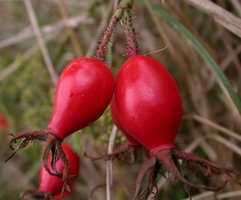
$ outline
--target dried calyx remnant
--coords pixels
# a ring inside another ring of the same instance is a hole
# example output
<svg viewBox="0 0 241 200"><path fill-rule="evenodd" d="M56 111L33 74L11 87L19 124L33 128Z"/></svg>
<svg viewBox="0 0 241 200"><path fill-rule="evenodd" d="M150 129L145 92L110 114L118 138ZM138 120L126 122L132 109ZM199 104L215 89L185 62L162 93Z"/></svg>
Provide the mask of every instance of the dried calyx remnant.
<svg viewBox="0 0 241 200"><path fill-rule="evenodd" d="M64 177L68 174L69 165L68 160L65 154L62 149L61 144L63 142L49 131L47 130L41 130L39 131L34 131L22 133L15 136L11 134L9 134L13 137L10 141L10 147L13 152L6 160L5 162L6 162L12 158L17 152L19 150L26 147L29 143L30 142L35 141L39 141L46 142L43 151L43 159L46 169L51 175L56 176L60 178L66 179L68 177ZM64 174L57 172L56 167L55 169L56 163L60 158L66 164L64 172ZM51 163L51 166L54 172L52 172L48 165L48 156L51 152L53 159ZM13 145L20 139L22 139L22 140L16 149Z"/></svg>
<svg viewBox="0 0 241 200"><path fill-rule="evenodd" d="M174 148L162 150L158 152L151 156L151 157L147 162L143 164L139 172L137 179L136 190L135 195L135 199L139 199L146 200L153 192L155 187L155 194L158 194L158 188L156 182L157 175L159 174L162 167L170 174L176 178L179 182L186 186L194 188L207 190L214 191L218 191L225 187L226 184L231 177L232 176L240 176L240 173L230 168L224 168L217 165L207 160L190 153L180 152ZM195 184L189 181L181 175L181 166L187 166L188 172L192 173L198 176L202 174L203 175L208 178L210 178L213 176L223 175L222 180L220 184L216 186L211 186L201 185ZM148 174L147 185L143 190L141 187L144 179L147 173ZM178 163L182 160L182 164Z"/></svg>

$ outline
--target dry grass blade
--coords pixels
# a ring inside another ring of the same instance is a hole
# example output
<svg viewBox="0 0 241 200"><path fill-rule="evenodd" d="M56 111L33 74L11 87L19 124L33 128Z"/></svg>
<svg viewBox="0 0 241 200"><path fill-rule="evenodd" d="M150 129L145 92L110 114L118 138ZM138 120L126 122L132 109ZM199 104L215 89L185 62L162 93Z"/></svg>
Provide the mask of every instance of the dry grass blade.
<svg viewBox="0 0 241 200"><path fill-rule="evenodd" d="M241 190L237 190L235 191L228 192L217 194L213 193L215 192L210 192L212 191L202 193L193 197L192 196L192 200L214 200L230 198L241 197ZM185 200L190 200L190 198L186 198Z"/></svg>
<svg viewBox="0 0 241 200"><path fill-rule="evenodd" d="M205 124L223 133L240 141L241 141L241 136L237 133L226 128L216 123L212 122L212 121L195 114L192 115L184 117L184 119L186 118L190 118L190 117L201 123Z"/></svg>
<svg viewBox="0 0 241 200"><path fill-rule="evenodd" d="M213 139L224 145L229 149L235 152L240 156L241 156L241 148L235 144L229 141L225 138L218 135L214 135L214 134L212 135L208 135L205 137Z"/></svg>
<svg viewBox="0 0 241 200"><path fill-rule="evenodd" d="M213 16L216 21L221 25L238 36L241 37L241 19L214 3L208 0L201 0L203 1L197 0L188 0L188 2L197 8L202 10Z"/></svg>
<svg viewBox="0 0 241 200"><path fill-rule="evenodd" d="M51 77L52 82L56 85L57 84L58 76L54 69L50 56L48 52L48 50L46 46L38 24L37 20L32 4L30 0L23 0L28 13L29 18L35 34L37 38L40 48L41 51L45 62L48 70Z"/></svg>
<svg viewBox="0 0 241 200"><path fill-rule="evenodd" d="M106 199L109 200L113 199L111 197L111 190L113 182L112 164L112 160L108 160L106 163L106 197L107 195ZM117 127L114 125L112 129L112 130L109 140L108 150L108 154L111 154L113 151L114 144L115 142L115 138L117 130Z"/></svg>
<svg viewBox="0 0 241 200"><path fill-rule="evenodd" d="M90 44L85 56L88 57L94 56L93 55L95 50L98 44L98 41L101 35L102 33L103 35L103 30L104 30L107 23L108 17L109 15L112 11L113 6L112 2L111 2L108 7L106 12L104 14L103 12L102 18L100 22L98 27L97 27L95 35L93 36Z"/></svg>
<svg viewBox="0 0 241 200"><path fill-rule="evenodd" d="M71 38L71 42L76 54L76 56L81 57L83 57L83 51L80 47L78 37L76 33L73 28L68 28L68 31ZM69 17L67 10L65 6L65 4L63 0L55 0L59 8L61 14L64 19L68 19Z"/></svg>
<svg viewBox="0 0 241 200"><path fill-rule="evenodd" d="M239 1L235 0L230 0L230 1L233 5L234 7L238 12L241 17L241 3Z"/></svg>
<svg viewBox="0 0 241 200"><path fill-rule="evenodd" d="M204 136L199 136L201 137L198 137L194 140L185 148L184 152L193 152L202 142L205 138Z"/></svg>

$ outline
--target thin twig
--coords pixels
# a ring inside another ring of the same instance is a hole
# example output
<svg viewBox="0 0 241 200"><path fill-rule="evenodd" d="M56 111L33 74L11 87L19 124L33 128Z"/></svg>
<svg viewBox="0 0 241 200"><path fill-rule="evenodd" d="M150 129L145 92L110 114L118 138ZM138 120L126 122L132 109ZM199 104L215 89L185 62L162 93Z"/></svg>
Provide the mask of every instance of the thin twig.
<svg viewBox="0 0 241 200"><path fill-rule="evenodd" d="M106 163L106 198L107 200L111 200L112 199L111 190L113 183L113 175L112 160L108 160ZM117 129L117 128L114 124L112 130L110 137L109 138L108 150L108 154L111 154L113 151L115 140ZM112 49L113 43L109 43L108 48L108 58L107 62L109 62L109 66L111 69L112 65ZM114 7L113 5L114 10L116 9L117 5L117 0L114 1ZM112 34L111 39L113 39L113 35Z"/></svg>
<svg viewBox="0 0 241 200"><path fill-rule="evenodd" d="M113 179L112 164L112 160L108 160L106 163L106 198L107 200L111 200L112 199L111 196L111 188L113 183ZM118 128L114 125L112 129L112 130L109 140L108 150L108 154L111 154L113 151L117 129Z"/></svg>
<svg viewBox="0 0 241 200"><path fill-rule="evenodd" d="M43 26L41 29L41 33L44 35L46 35L54 37L53 34L53 33L60 34L63 32L61 31L67 28L75 28L79 26L79 24L83 24L81 23L88 24L93 23L93 19L80 15L82 16L77 16L67 19L62 20L54 24ZM15 35L15 36L2 41L0 41L0 48L9 47L7 46L13 45L17 43L21 42L34 36L34 33L32 28L30 27L26 27L25 29L20 32L16 34Z"/></svg>
<svg viewBox="0 0 241 200"><path fill-rule="evenodd" d="M31 0L23 0L29 17L30 21L34 31L35 35L37 38L40 48L42 54L47 68L51 77L52 82L56 85L58 80L58 76L54 69L50 56L48 52L48 50L46 46L42 35L38 24L37 20L32 4Z"/></svg>
<svg viewBox="0 0 241 200"><path fill-rule="evenodd" d="M81 57L83 57L83 52L80 46L80 45L77 34L76 33L73 28L68 28L68 32L70 36L72 45L75 51L76 55L76 56ZM64 19L68 19L69 17L67 10L65 6L65 2L64 4L63 0L55 0L59 8L61 14Z"/></svg>

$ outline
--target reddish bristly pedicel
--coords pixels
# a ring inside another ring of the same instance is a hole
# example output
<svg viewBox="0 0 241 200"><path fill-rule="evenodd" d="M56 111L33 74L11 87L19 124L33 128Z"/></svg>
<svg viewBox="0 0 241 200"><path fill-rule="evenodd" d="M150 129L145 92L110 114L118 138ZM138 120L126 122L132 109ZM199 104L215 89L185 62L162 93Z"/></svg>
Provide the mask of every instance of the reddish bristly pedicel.
<svg viewBox="0 0 241 200"><path fill-rule="evenodd" d="M27 146L29 142L34 140L45 141L44 153L43 155L44 165L49 174L64 178L66 180L68 179L69 163L61 147L62 141L68 136L74 132L87 126L99 118L103 113L109 104L113 95L114 85L114 79L111 71L100 60L89 58L77 58L68 64L61 74L56 87L53 109L51 120L45 130L26 132L15 136L11 139L10 146L13 151L12 155L6 160L9 160L18 150ZM64 164L64 173L62 174L57 171L55 165L60 158ZM51 151L52 153L52 160L51 164L53 171L50 170L48 164L48 156ZM22 139L18 147L16 149L12 146L18 139Z"/></svg>
<svg viewBox="0 0 241 200"><path fill-rule="evenodd" d="M42 165L41 165L39 177L39 185L38 190L27 190L23 192L20 196L20 199L23 200L31 198L32 199L46 200L51 199L58 200L62 198L62 199L70 195L71 194L73 185L77 178L79 173L80 165L80 160L77 154L72 150L70 146L63 144L61 146L69 162L69 175L70 177L66 183L60 178L49 174L46 170L43 163ZM63 173L64 169L64 164L61 159L56 162L56 169L59 173ZM48 167L52 170L53 170L51 166L51 155L49 155L48 158ZM64 183L68 185L68 187L64 187ZM62 191L63 187L65 189L66 190Z"/></svg>

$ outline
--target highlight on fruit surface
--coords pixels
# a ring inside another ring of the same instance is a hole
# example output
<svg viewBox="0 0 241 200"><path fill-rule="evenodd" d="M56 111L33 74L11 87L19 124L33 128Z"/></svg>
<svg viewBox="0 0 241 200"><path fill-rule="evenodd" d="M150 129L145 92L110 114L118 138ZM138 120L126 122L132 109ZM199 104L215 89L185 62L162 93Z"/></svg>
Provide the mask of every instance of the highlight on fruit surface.
<svg viewBox="0 0 241 200"><path fill-rule="evenodd" d="M18 150L27 146L32 141L44 141L45 143L43 157L44 165L49 174L57 176L66 180L68 179L69 169L69 163L61 146L62 141L69 135L78 130L87 126L99 118L103 113L109 104L113 95L114 85L114 79L111 71L99 60L88 58L77 58L68 64L61 74L61 75L58 81L55 93L52 117L46 129L38 131L32 131L13 136L10 143L10 147L13 151L12 154L6 161L13 157ZM63 175L57 171L55 167L56 163L59 159L63 161L64 165ZM51 151L52 155L52 170L49 169L48 162L48 156ZM22 140L16 150L13 145L15 143L22 138Z"/></svg>
<svg viewBox="0 0 241 200"><path fill-rule="evenodd" d="M61 199L70 195L71 194L73 185L77 178L79 173L80 165L80 160L78 156L71 148L71 147L65 144L60 145L65 153L69 163L69 178L66 182L60 178L49 174L46 170L43 163L41 165L39 177L39 185L38 190L27 190L23 192L20 196L21 200L29 199L31 196L31 199L35 200L44 200L53 199L58 200L56 199ZM52 155L50 154L49 153L48 160L48 166L51 171L54 171L53 167L55 167L57 172L61 174L64 173L64 164L61 159L57 161L55 166L52 166L51 159ZM63 186L67 183L67 187Z"/></svg>
<svg viewBox="0 0 241 200"><path fill-rule="evenodd" d="M192 154L180 152L176 149L173 142L179 130L182 120L182 115L183 111L181 98L178 89L174 80L167 70L157 61L147 56L133 55L121 67L116 80L116 86L114 94L116 114L118 112L118 120L124 130L136 141L150 151L150 158L141 168L138 174L135 197L137 199L147 199L156 185L156 178L162 166L180 182L186 186L202 189L216 191L224 187L230 175L238 174L234 170L227 168L223 168L209 161ZM224 174L224 180L217 186L210 186L194 184L183 177L180 171L180 166L184 166L178 161L182 161L183 164L189 164L193 166L197 174L202 174L207 177ZM141 186L144 178L147 173L149 177L147 187L142 190Z"/></svg>

